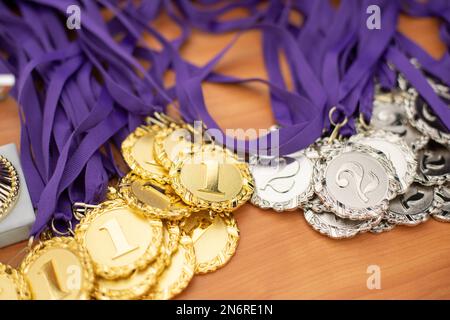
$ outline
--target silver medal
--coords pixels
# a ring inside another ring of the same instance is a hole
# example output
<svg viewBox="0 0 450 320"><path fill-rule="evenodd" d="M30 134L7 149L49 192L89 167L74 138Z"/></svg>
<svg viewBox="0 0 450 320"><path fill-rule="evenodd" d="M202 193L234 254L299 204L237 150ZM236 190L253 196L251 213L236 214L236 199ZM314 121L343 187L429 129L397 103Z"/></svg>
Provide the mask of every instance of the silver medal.
<svg viewBox="0 0 450 320"><path fill-rule="evenodd" d="M408 93L400 90L394 90L387 93L376 92L370 124L374 129L379 129L394 133L401 137L412 150L419 150L428 142L429 138L410 125L407 117L405 107L409 103L411 98L408 99Z"/></svg>
<svg viewBox="0 0 450 320"><path fill-rule="evenodd" d="M450 184L440 186L437 190L435 196L437 203L436 209L432 212L432 217L439 221L444 222L450 222Z"/></svg>
<svg viewBox="0 0 450 320"><path fill-rule="evenodd" d="M389 209L385 216L386 219L391 223L402 225L413 226L428 220L432 211L435 209L434 193L434 187L424 186L418 183L413 183L405 193L398 196L389 203Z"/></svg>
<svg viewBox="0 0 450 320"><path fill-rule="evenodd" d="M383 152L392 163L399 179L400 183L400 188L397 193L404 193L414 180L417 168L417 162L414 154L412 150L398 135L381 130L370 130L351 137L349 141L366 145Z"/></svg>
<svg viewBox="0 0 450 320"><path fill-rule="evenodd" d="M331 238L335 239L350 238L356 235L370 230L372 227L380 222L381 217L369 220L359 221L341 218L331 212L324 211L322 212L315 212L312 210L306 210L304 214L306 221L311 225L313 229Z"/></svg>
<svg viewBox="0 0 450 320"><path fill-rule="evenodd" d="M392 164L382 152L367 146L350 142L341 147L323 150L322 154L323 158L316 167L315 178L315 192L329 210L336 213L339 217L355 220L365 220L379 218L388 209L388 202L396 196L399 188L399 183Z"/></svg>
<svg viewBox="0 0 450 320"><path fill-rule="evenodd" d="M390 231L395 228L396 224L391 223L384 219L379 223L371 228L370 232L374 234L379 234Z"/></svg>
<svg viewBox="0 0 450 320"><path fill-rule="evenodd" d="M411 124L423 134L440 143L450 146L450 133L441 120L432 110L429 105L417 92L414 88L411 88L407 91L410 93L411 99L406 108L406 113ZM428 80L437 94L441 99L445 101L450 109L450 97L449 88L441 85L435 84L432 80Z"/></svg>
<svg viewBox="0 0 450 320"><path fill-rule="evenodd" d="M419 182L425 185L440 185L446 182L450 181L450 148L433 141L429 141L429 142L422 151L421 149L418 154L418 165L416 179Z"/></svg>
<svg viewBox="0 0 450 320"><path fill-rule="evenodd" d="M307 150L277 158L252 156L249 161L250 169L254 178L255 188L251 201L253 204L265 209L274 209L277 211L291 210L299 207L310 199L314 195L313 180L313 176L315 161L309 155L313 150Z"/></svg>

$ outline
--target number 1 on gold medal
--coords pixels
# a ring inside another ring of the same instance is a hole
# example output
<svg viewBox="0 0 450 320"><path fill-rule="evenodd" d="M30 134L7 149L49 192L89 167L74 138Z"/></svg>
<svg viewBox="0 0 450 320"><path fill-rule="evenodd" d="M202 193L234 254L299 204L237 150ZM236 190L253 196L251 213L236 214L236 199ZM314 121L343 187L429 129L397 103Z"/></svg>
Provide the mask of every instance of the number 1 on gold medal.
<svg viewBox="0 0 450 320"><path fill-rule="evenodd" d="M59 277L57 273L54 260L50 260L44 264L38 274L43 276L45 278L48 285L50 295L53 299L57 300L61 300L68 296L70 292L67 292L65 289L64 290Z"/></svg>
<svg viewBox="0 0 450 320"><path fill-rule="evenodd" d="M116 250L116 253L112 259L116 259L137 249L138 249L138 246L132 247L128 242L119 224L116 219L111 219L104 223L99 229L99 231L106 230L111 238L111 239Z"/></svg>
<svg viewBox="0 0 450 320"><path fill-rule="evenodd" d="M197 191L220 195L224 195L224 193L223 192L219 190L219 184L220 164L216 161L212 160L207 160L202 163L202 165L206 167L206 184L205 188L200 189Z"/></svg>

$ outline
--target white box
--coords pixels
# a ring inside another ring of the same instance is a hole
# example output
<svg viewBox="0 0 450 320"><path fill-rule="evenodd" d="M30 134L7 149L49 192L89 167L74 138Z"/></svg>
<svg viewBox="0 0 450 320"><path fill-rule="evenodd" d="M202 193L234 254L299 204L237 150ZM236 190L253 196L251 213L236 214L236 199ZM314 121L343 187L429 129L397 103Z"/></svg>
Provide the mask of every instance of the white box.
<svg viewBox="0 0 450 320"><path fill-rule="evenodd" d="M13 165L18 172L20 184L19 196L15 205L7 216L0 221L0 248L28 239L29 237L30 230L35 220L35 214L24 176L16 146L13 143L0 147L0 154L8 159Z"/></svg>

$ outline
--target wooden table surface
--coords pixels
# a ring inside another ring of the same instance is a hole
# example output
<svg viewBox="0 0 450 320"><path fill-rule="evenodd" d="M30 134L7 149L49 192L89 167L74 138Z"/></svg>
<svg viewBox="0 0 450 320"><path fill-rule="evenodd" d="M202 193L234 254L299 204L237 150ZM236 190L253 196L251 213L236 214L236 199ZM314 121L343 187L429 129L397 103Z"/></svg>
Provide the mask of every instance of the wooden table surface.
<svg viewBox="0 0 450 320"><path fill-rule="evenodd" d="M306 222L300 210L287 213L276 213L272 211L263 211L248 204L237 210L236 215L241 233L241 239L236 255L226 267L214 273L195 277L189 286L178 298L185 299L379 299L446 299L450 298L450 225L432 220L414 228L398 227L390 232L379 235L365 234L346 240L331 240L314 231ZM260 85L228 85L204 84L204 93L208 108L223 128L268 128L274 122L270 107L267 88ZM267 77L262 60L259 31L245 33L216 69L223 73L243 77ZM399 24L400 30L417 41L435 57L439 57L445 48L438 38L438 21L401 17ZM195 63L201 64L211 58L233 38L233 34L217 35L194 32L189 42L182 50L182 55ZM19 124L16 104L11 98L0 104L0 145L12 142L19 144ZM381 289L369 290L366 283L369 276L367 270L370 265L378 265L381 271ZM168 37L177 36L179 29L162 16L156 23L160 30ZM18 244L0 250L0 262L8 263L24 245ZM16 256L11 263L16 266L21 261ZM147 37L148 44L156 45L154 40ZM173 75L168 74L167 82L173 81Z"/></svg>

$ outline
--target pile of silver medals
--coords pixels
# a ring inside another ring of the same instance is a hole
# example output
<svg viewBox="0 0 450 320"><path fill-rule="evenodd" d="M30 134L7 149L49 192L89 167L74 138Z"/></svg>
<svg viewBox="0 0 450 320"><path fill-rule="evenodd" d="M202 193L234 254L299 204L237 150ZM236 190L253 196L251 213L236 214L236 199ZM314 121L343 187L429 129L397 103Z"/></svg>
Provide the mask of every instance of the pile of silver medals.
<svg viewBox="0 0 450 320"><path fill-rule="evenodd" d="M348 238L364 232L380 233L391 230L397 225L415 226L426 221L432 217L439 221L450 222L450 134L422 97L400 77L398 88L392 91L384 92L377 87L374 101L372 118L369 125L360 119L358 125L358 133L347 139L320 139L316 144L305 150L278 158L267 158L255 156L250 157L250 168L255 180L255 190L251 202L262 208L282 211L302 208L306 220L311 227L322 234L335 239ZM448 87L440 85L429 79L430 83L439 96L449 104L450 100L450 91ZM335 130L340 128L343 124L336 124Z"/></svg>

